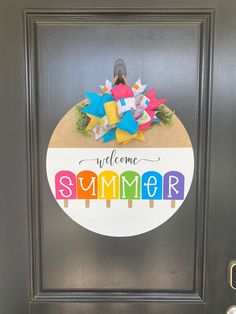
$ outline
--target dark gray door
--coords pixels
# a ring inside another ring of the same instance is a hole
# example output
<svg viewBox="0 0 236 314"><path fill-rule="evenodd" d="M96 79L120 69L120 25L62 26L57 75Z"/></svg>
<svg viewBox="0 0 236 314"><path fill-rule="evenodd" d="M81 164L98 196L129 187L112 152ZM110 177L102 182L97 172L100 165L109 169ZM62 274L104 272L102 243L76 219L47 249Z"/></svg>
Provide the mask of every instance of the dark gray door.
<svg viewBox="0 0 236 314"><path fill-rule="evenodd" d="M231 259L236 259L235 212L235 186L236 42L236 2L232 0L224 1L219 0L117 1L68 1L0 0L0 24L1 121L1 213L0 314L47 314L52 313L123 314L183 314L192 313L223 314L231 305L236 304L236 293L227 283L227 267ZM52 131L60 118L76 103L82 99L84 91L93 90L107 77L111 76L115 60L121 57L126 60L130 81L140 76L175 104L179 116L189 132L193 145L195 157L195 171L193 183L189 194L181 209L164 225L146 234L129 238L115 238L97 235L79 226L60 210L51 193L46 178L45 159L48 142Z"/></svg>

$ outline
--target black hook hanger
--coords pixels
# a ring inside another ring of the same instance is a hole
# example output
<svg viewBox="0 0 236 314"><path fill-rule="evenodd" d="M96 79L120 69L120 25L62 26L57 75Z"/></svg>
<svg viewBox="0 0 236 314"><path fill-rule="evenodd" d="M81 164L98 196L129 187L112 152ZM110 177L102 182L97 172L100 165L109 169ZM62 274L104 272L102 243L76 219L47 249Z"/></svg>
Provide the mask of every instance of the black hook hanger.
<svg viewBox="0 0 236 314"><path fill-rule="evenodd" d="M125 63L123 59L117 59L114 65L114 85L122 84L127 85L126 75L127 75L126 67Z"/></svg>

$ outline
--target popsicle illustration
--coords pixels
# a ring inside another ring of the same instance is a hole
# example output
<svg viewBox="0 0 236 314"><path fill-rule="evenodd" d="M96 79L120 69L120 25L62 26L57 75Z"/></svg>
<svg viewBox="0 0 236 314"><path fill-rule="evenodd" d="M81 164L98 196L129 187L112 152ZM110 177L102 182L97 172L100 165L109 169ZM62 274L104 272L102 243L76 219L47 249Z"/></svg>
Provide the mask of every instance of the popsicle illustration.
<svg viewBox="0 0 236 314"><path fill-rule="evenodd" d="M105 170L107 171L102 171L98 176L98 198L106 200L106 208L110 208L112 199L119 199L119 177L117 173L113 171L109 170Z"/></svg>
<svg viewBox="0 0 236 314"><path fill-rule="evenodd" d="M133 199L140 199L140 176L137 172L133 171L124 171L120 176L120 199L127 199L128 201L128 207L131 208L132 208L133 205L132 202Z"/></svg>
<svg viewBox="0 0 236 314"><path fill-rule="evenodd" d="M154 200L161 200L162 198L162 177L160 173L153 171L147 171L149 172L145 172L142 176L142 199L146 199L149 200L149 207L152 208L154 207Z"/></svg>
<svg viewBox="0 0 236 314"><path fill-rule="evenodd" d="M184 198L184 183L185 179L183 174L177 171L169 171L164 175L163 194L163 199L167 200L171 200L171 208L175 208L175 201L178 200L183 200Z"/></svg>
<svg viewBox="0 0 236 314"><path fill-rule="evenodd" d="M82 171L77 174L77 198L80 199L84 199L85 201L85 207L88 208L90 207L90 199L97 199L97 174L92 171L86 170Z"/></svg>
<svg viewBox="0 0 236 314"><path fill-rule="evenodd" d="M64 170L57 172L55 176L55 191L56 199L60 199L64 200L64 207L68 209L68 200L71 199L76 199L76 177L74 173L70 171Z"/></svg>

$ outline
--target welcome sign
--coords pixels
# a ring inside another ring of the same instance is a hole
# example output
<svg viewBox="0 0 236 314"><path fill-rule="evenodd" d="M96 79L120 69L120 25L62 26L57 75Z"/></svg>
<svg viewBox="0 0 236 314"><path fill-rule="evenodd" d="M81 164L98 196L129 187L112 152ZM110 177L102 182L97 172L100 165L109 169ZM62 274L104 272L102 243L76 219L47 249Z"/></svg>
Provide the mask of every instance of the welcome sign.
<svg viewBox="0 0 236 314"><path fill-rule="evenodd" d="M173 126L157 124L150 127L155 118L154 111L155 105L159 105L152 90L146 94L142 94L145 87L138 80L132 89L121 84L112 88L112 84L107 81L105 86L101 86L105 92L103 97L98 94L89 93L88 98L71 109L60 121L52 134L47 153L47 174L50 187L56 200L65 213L80 225L92 231L103 235L121 237L133 236L147 232L159 226L168 220L177 210L181 205L186 197L190 188L194 169L194 160L191 142L183 125L176 115L173 116ZM85 136L77 131L75 126L78 121L76 110L79 105L86 114L88 120L86 128L91 127L95 136ZM170 110L163 103L163 110ZM124 98L118 99L122 93ZM136 90L141 90L140 94Z"/></svg>
<svg viewBox="0 0 236 314"><path fill-rule="evenodd" d="M153 200L172 200L172 207L175 207L175 200L184 200L184 187L185 177L180 171L169 171L162 176L159 172L151 170L140 175L137 171L131 170L127 170L120 174L111 170L104 170L98 173L98 174L90 170L84 170L76 174L69 170L60 170L55 175L55 195L57 200L64 200L64 206L68 208L68 199L83 199L87 200L86 207L89 207L89 199L106 199L106 207L110 207L110 201L114 199L128 199L128 208L132 207L132 200L146 199L150 201L150 207L154 206ZM103 169L104 161L111 166L121 163L128 164L136 166L140 161L151 162L158 162L160 158L156 160L142 159L138 159L138 157L114 157L116 153L116 150L112 150L111 156L105 157L102 161L98 158L95 159L96 163ZM94 159L80 160L79 165L83 162L89 161Z"/></svg>

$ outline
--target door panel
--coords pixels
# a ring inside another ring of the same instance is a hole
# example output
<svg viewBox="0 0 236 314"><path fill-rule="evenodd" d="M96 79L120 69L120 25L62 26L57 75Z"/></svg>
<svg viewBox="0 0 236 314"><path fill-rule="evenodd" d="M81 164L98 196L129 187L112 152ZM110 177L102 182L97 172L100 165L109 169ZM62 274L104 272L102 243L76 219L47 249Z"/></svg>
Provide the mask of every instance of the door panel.
<svg viewBox="0 0 236 314"><path fill-rule="evenodd" d="M27 37L27 45L31 52L29 63L34 69L31 79L33 88L32 113L37 124L29 132L34 132L33 139L36 157L33 165L41 198L33 204L37 209L36 224L39 225L38 246L40 268L37 276L41 290L66 292L80 290L140 291L152 290L159 299L159 293L170 292L169 298L184 297L187 292L195 300L197 292L202 295L202 290L195 291L202 286L202 266L197 259L203 256L202 212L201 201L196 185L201 181L201 189L204 193L204 182L200 175L206 163L199 165L200 159L204 152L206 133L200 132L199 127L204 129L208 118L206 114L209 106L200 89L202 83L206 94L209 87L203 72L203 66L208 67L208 63L202 60L202 56L209 57L209 47L203 43L210 38L210 25L211 11L208 12L190 12L185 16L181 13L176 14L168 13L132 14L89 14L85 16L78 14L69 15L62 12L60 14L26 13L29 35L34 28L34 36ZM140 76L159 91L161 97L168 93L170 102L174 102L191 135L196 159L196 174L187 200L175 217L159 228L144 235L128 238L111 238L94 234L78 226L59 210L49 189L46 176L45 161L46 152L51 133L57 122L75 103L84 98L84 90L97 90L96 86L106 77L110 77L115 60L120 57L124 58L128 68L128 79L133 81ZM198 238L197 230L202 230Z"/></svg>
<svg viewBox="0 0 236 314"><path fill-rule="evenodd" d="M25 0L3 5L2 23L5 27L3 35L8 48L2 47L1 54L9 63L9 67L2 65L4 75L3 94L5 103L2 124L9 140L2 158L11 165L10 169L4 169L4 206L12 211L3 212L4 226L0 229L9 236L4 242L3 268L10 270L2 276L1 294L6 296L0 306L4 313L90 313L200 313L224 313L228 307L236 302L235 294L228 286L226 272L229 259L236 257L233 218L233 185L236 179L232 175L234 160L232 136L235 132L234 120L235 78L232 73L235 62L235 41L233 34L235 2L230 1L224 6L218 1L194 1L191 5L186 1L151 1L147 4L129 2L129 9L123 1L108 3L103 0L95 3L57 2L58 7L51 1L40 3ZM126 63L130 83L139 77L156 89L161 99L167 97L188 131L193 145L195 161L194 179L189 193L180 210L167 222L151 232L130 238L115 238L98 235L79 226L63 213L55 201L47 183L46 170L46 152L50 136L58 121L71 107L84 98L84 91L97 91L97 86L107 78L112 78L114 61L121 57ZM13 200L7 191L12 191L15 196ZM225 187L223 198L222 191L221 181ZM15 93L10 89L14 82ZM28 214L25 208L28 199ZM14 124L9 125L10 118Z"/></svg>

